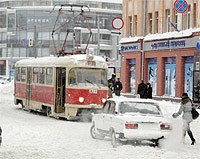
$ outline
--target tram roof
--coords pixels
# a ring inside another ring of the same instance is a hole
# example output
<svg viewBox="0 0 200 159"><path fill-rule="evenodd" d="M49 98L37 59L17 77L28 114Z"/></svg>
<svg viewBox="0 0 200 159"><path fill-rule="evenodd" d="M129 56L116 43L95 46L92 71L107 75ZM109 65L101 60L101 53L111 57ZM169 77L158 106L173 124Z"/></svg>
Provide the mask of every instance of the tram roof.
<svg viewBox="0 0 200 159"><path fill-rule="evenodd" d="M88 58L88 56L90 60L88 61L94 61L96 62L96 66L103 67L107 67L107 65L105 60L103 57L92 55L83 54L80 54L76 55L71 55L56 57L58 56L52 56L36 58L32 58L20 60L21 61L16 62L16 67L52 67L61 67L76 65L78 66L86 64Z"/></svg>

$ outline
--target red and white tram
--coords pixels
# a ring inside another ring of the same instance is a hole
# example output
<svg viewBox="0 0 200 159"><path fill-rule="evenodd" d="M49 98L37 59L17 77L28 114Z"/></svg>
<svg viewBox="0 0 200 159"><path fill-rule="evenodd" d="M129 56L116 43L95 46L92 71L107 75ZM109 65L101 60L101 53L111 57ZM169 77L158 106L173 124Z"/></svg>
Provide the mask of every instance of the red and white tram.
<svg viewBox="0 0 200 159"><path fill-rule="evenodd" d="M16 105L21 104L24 109L30 110L34 110L39 111L45 113L49 116L58 117L62 117L66 118L70 120L77 119L80 115L82 113L92 109L97 110L102 108L103 104L107 97L108 92L107 81L107 75L108 67L106 61L101 57L97 56L93 56L85 54L78 54L76 55L72 55L57 57L45 57L33 59L29 59L21 60L16 63L15 83L14 96Z"/></svg>

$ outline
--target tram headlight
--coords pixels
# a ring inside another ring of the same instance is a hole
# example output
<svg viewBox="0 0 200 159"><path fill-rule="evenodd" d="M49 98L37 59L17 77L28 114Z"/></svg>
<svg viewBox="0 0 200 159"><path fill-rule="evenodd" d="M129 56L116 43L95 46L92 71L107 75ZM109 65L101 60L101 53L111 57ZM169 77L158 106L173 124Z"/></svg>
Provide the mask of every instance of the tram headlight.
<svg viewBox="0 0 200 159"><path fill-rule="evenodd" d="M79 97L79 102L82 103L84 102L84 98L83 97Z"/></svg>
<svg viewBox="0 0 200 159"><path fill-rule="evenodd" d="M104 98L102 98L102 103L105 103L106 101L106 99Z"/></svg>

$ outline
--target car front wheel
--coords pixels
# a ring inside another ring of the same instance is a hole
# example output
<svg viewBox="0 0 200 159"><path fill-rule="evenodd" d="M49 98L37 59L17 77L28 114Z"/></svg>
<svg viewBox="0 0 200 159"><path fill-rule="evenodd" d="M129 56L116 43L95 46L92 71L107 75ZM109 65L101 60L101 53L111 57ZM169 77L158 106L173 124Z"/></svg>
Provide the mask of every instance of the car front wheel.
<svg viewBox="0 0 200 159"><path fill-rule="evenodd" d="M90 129L90 133L92 138L94 139L98 138L96 136L95 128L95 125L93 124Z"/></svg>

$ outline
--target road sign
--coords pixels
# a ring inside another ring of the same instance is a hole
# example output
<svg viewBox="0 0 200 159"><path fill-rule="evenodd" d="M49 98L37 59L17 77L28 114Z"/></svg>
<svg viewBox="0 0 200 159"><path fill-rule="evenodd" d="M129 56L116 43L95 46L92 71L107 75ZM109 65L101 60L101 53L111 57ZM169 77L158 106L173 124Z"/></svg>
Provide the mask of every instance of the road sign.
<svg viewBox="0 0 200 159"><path fill-rule="evenodd" d="M26 46L28 45L28 40L26 39L22 39L20 42L21 45L25 47Z"/></svg>
<svg viewBox="0 0 200 159"><path fill-rule="evenodd" d="M124 22L122 18L118 17L117 17L113 19L112 22L112 27L117 30L121 30L119 29L123 28L124 24Z"/></svg>
<svg viewBox="0 0 200 159"><path fill-rule="evenodd" d="M188 4L186 0L176 0L174 3L174 8L178 13L182 13L186 12L188 8Z"/></svg>

